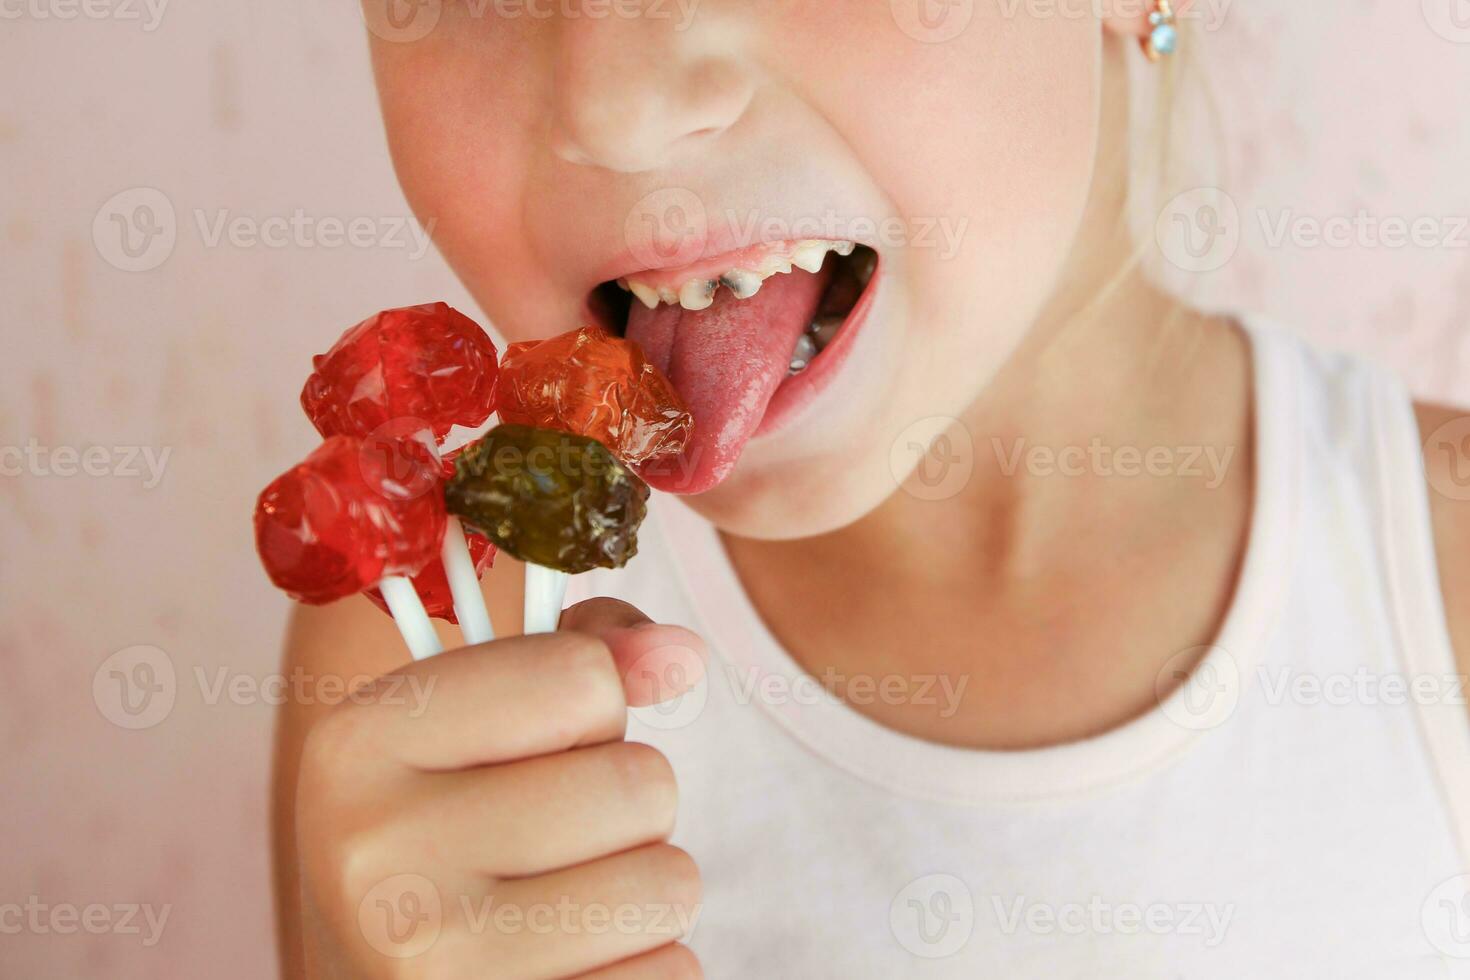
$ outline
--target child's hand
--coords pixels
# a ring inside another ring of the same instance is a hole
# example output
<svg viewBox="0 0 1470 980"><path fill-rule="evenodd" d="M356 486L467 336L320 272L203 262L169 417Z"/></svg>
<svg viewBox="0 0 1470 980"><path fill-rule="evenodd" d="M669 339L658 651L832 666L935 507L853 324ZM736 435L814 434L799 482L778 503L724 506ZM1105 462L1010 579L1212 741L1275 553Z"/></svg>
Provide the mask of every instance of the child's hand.
<svg viewBox="0 0 1470 980"><path fill-rule="evenodd" d="M627 708L676 696L703 677L702 642L685 629L654 625L633 607L610 600L593 600L565 612L560 633L508 639L452 652L404 668L377 681L374 702L345 703L315 726L304 745L296 804L307 971L310 977L561 977L596 971L597 977L700 975L697 961L678 940L694 922L700 899L699 873L688 854L666 842L675 821L677 789L669 762L650 746L623 741Z"/></svg>

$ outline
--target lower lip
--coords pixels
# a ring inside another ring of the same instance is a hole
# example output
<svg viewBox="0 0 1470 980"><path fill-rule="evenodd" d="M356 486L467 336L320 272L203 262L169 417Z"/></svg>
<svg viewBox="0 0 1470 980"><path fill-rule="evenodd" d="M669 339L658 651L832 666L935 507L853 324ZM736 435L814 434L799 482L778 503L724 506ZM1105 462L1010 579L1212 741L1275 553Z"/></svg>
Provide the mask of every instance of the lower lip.
<svg viewBox="0 0 1470 980"><path fill-rule="evenodd" d="M782 382L769 402L763 418L755 433L757 437L777 432L789 424L829 385L849 356L858 333L867 320L883 269L881 259L874 270L872 277L830 344L815 357L806 369Z"/></svg>

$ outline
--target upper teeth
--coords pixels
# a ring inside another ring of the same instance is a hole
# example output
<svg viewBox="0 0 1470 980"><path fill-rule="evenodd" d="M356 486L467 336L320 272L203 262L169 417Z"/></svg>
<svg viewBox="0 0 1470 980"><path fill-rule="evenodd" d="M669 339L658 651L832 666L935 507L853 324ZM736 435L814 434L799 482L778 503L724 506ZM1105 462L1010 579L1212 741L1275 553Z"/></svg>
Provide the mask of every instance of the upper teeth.
<svg viewBox="0 0 1470 980"><path fill-rule="evenodd" d="M829 250L845 257L853 252L855 245L850 241L801 240L792 244L789 253L772 253L762 258L755 268L735 268L728 270L715 279L692 278L675 289L669 286L655 287L633 278L617 280L619 285L629 290L648 308L653 309L661 303L672 305L676 303L687 310L703 310L711 305L718 286L723 285L738 299L746 299L756 294L764 281L772 275L788 273L795 267L814 274L820 270Z"/></svg>

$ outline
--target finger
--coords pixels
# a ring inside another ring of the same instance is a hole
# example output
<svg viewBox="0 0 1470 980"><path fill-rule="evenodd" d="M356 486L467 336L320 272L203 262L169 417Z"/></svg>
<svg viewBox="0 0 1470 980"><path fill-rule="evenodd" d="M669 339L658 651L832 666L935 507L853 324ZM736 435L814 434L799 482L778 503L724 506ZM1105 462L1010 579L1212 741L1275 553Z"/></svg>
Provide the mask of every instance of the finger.
<svg viewBox="0 0 1470 980"><path fill-rule="evenodd" d="M644 954L686 936L693 929L699 913L701 896L698 870L689 854L669 844L654 844L546 875L501 883L496 889L496 904L514 913L502 913L502 921L518 921L522 927L497 937L497 942L527 974L538 976L570 976ZM554 932L557 942L545 942L548 928Z"/></svg>
<svg viewBox="0 0 1470 980"><path fill-rule="evenodd" d="M346 739L349 744L330 747L370 758L383 758L424 770L445 771L514 760L622 738L626 722L626 700L621 679L607 643L581 633L553 633L503 640L450 652L406 666L379 679L318 725L312 736L327 741Z"/></svg>
<svg viewBox="0 0 1470 980"><path fill-rule="evenodd" d="M705 676L706 647L699 635L683 627L654 623L633 605L610 598L595 598L577 604L562 612L561 629L595 634L608 645L623 681L628 705L634 707L651 705L677 697L696 686Z"/></svg>
<svg viewBox="0 0 1470 980"><path fill-rule="evenodd" d="M702 968L697 958L690 948L681 943L672 943L652 951L588 973L581 974L578 980L700 980L703 976Z"/></svg>
<svg viewBox="0 0 1470 980"><path fill-rule="evenodd" d="M415 825L413 847L456 855L456 864L496 877L524 877L563 868L666 839L673 830L679 794L671 765L658 750L640 743L614 742L487 768L421 777L425 788L415 796L427 816Z"/></svg>

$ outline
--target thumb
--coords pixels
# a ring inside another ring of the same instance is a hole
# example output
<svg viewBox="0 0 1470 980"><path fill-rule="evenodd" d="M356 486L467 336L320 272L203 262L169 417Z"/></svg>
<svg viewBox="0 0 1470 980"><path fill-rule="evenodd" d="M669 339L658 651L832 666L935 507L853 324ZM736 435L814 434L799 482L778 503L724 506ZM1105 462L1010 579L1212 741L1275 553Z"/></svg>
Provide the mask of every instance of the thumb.
<svg viewBox="0 0 1470 980"><path fill-rule="evenodd" d="M560 629L591 634L602 640L610 649L624 684L625 693L630 707L646 706L673 699L696 686L704 678L707 652L704 641L695 633L682 627L655 623L631 604L610 598L592 598L567 608L561 615Z"/></svg>

